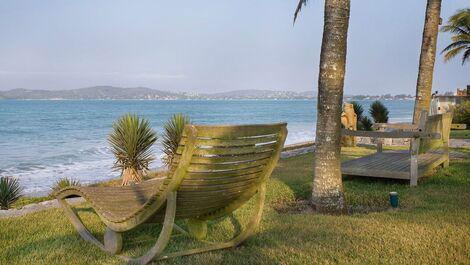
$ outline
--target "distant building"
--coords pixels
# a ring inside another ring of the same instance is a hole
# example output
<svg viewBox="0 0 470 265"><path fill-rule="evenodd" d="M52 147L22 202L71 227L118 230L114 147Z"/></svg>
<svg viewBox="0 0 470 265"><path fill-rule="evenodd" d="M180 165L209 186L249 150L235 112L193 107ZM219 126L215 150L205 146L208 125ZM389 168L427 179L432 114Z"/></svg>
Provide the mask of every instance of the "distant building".
<svg viewBox="0 0 470 265"><path fill-rule="evenodd" d="M430 115L444 113L448 111L456 105L461 104L461 103L466 101L470 101L470 85L467 85L467 88L457 89L457 91L456 95L435 95L432 100L431 102Z"/></svg>

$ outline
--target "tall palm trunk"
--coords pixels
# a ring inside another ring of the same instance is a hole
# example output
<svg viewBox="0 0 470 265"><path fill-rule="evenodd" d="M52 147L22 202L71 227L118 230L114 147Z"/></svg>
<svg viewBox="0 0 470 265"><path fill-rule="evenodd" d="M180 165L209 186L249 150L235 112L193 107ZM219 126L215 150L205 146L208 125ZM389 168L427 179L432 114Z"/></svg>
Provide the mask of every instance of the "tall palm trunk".
<svg viewBox="0 0 470 265"><path fill-rule="evenodd" d="M413 119L413 123L417 123L420 118L421 111L425 110L429 112L432 90L433 74L436 52L436 48L438 32L438 29L440 22L441 0L428 0L427 3L426 14L422 42L417 83L415 105Z"/></svg>
<svg viewBox="0 0 470 265"><path fill-rule="evenodd" d="M350 0L326 0L324 12L324 27L321 52L319 80L318 81L318 97L316 137L316 144L314 164L314 178L312 200L313 204L319 212L336 213L344 211L344 202L340 162L341 140L341 118L346 59L347 45L347 35L349 22L350 6Z"/></svg>

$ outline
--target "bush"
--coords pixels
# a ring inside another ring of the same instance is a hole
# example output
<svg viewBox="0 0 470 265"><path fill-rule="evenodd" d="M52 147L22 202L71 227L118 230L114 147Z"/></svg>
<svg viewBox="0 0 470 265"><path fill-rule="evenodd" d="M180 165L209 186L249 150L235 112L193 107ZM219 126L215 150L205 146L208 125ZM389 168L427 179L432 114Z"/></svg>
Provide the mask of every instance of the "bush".
<svg viewBox="0 0 470 265"><path fill-rule="evenodd" d="M126 114L117 120L113 125L113 130L109 135L108 140L111 146L111 150L116 159L114 164L114 168L121 171L122 181L122 185L127 185L133 182L140 182L142 179L144 170L148 170L149 165L155 158L152 153L151 148L157 139L157 135L152 129L149 121L132 114Z"/></svg>
<svg viewBox="0 0 470 265"><path fill-rule="evenodd" d="M19 183L18 179L10 177L0 177L0 209L5 210L9 209L13 203L23 196L21 195L22 189Z"/></svg>
<svg viewBox="0 0 470 265"><path fill-rule="evenodd" d="M361 121L362 130L367 131L372 131L372 128L373 124L370 118L366 116L365 115Z"/></svg>
<svg viewBox="0 0 470 265"><path fill-rule="evenodd" d="M369 117L365 116L364 115L364 110L363 106L359 103L355 101L352 101L351 104L353 104L354 112L356 113L357 117L357 130L361 130L370 131L372 130L372 122Z"/></svg>
<svg viewBox="0 0 470 265"><path fill-rule="evenodd" d="M389 118L388 116L389 112L387 108L379 101L375 101L370 105L369 112L375 123L387 123Z"/></svg>
<svg viewBox="0 0 470 265"><path fill-rule="evenodd" d="M470 101L466 101L461 104L457 105L455 109L454 108L453 119L453 123L458 123L467 124L467 126L470 126Z"/></svg>
<svg viewBox="0 0 470 265"><path fill-rule="evenodd" d="M162 137L163 138L162 142L163 148L162 150L164 154L163 162L168 168L171 164L174 156L176 152L183 133L184 128L186 124L192 123L189 117L181 113L177 113L172 116L164 125L164 133Z"/></svg>
<svg viewBox="0 0 470 265"><path fill-rule="evenodd" d="M81 184L78 180L70 178L65 177L57 180L51 188L52 191L51 192L49 195L50 197L54 197L54 193L64 188L72 186L81 186Z"/></svg>

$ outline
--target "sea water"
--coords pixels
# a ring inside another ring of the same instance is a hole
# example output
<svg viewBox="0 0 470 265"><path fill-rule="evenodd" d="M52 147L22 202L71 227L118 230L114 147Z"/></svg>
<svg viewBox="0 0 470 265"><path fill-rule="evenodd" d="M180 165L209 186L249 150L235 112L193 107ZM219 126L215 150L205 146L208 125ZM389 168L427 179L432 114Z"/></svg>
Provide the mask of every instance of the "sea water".
<svg viewBox="0 0 470 265"><path fill-rule="evenodd" d="M46 195L55 181L63 176L79 180L84 184L107 180L118 177L120 173L112 170L114 159L106 140L115 119L128 112L137 114L149 120L157 133L161 136L164 122L174 113L188 114L195 124L243 124L287 122L289 132L286 144L314 140L316 116L316 100L135 100L0 100L0 176L14 176L19 178L26 195ZM390 109L390 122L411 121L414 101L391 101L382 101ZM159 140L153 149L156 159L151 167L156 168L161 166L161 145ZM366 111L372 101L360 101Z"/></svg>

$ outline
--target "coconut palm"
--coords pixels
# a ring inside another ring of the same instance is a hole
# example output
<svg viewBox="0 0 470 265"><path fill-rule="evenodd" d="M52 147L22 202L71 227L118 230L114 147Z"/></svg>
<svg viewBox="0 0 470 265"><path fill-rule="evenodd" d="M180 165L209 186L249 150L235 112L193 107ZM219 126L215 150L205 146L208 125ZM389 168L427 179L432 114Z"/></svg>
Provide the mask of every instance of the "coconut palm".
<svg viewBox="0 0 470 265"><path fill-rule="evenodd" d="M414 107L413 123L417 123L420 119L420 115L423 110L429 111L431 98L434 66L435 62L438 28L440 23L441 1L443 0L427 0L427 4L421 49L417 82L416 90L415 109Z"/></svg>
<svg viewBox="0 0 470 265"><path fill-rule="evenodd" d="M178 145L181 139L185 125L191 123L190 118L182 113L177 113L172 116L164 125L164 133L162 137L162 143L164 156L163 159L164 164L168 167L172 164L173 158L177 150Z"/></svg>
<svg viewBox="0 0 470 265"><path fill-rule="evenodd" d="M9 209L13 203L17 201L22 195L21 196L22 189L18 180L18 179L10 177L0 177L0 209L3 210Z"/></svg>
<svg viewBox="0 0 470 265"><path fill-rule="evenodd" d="M340 155L341 145L341 117L346 60L347 42L347 35L349 22L350 8L350 0L326 0L324 10L324 26L320 62L320 69L318 83L318 93L316 139L316 143L314 163L314 177L312 197L312 203L319 212L343 212L345 208L340 163L341 159ZM303 5L304 7L309 0L300 0L294 14L294 23Z"/></svg>
<svg viewBox="0 0 470 265"><path fill-rule="evenodd" d="M445 63L460 53L463 53L462 60L462 66L468 60L470 60L470 8L459 10L450 18L447 24L440 29L444 32L449 32L453 34L452 38L452 43L445 48L443 50L441 53L445 53L444 58Z"/></svg>
<svg viewBox="0 0 470 265"><path fill-rule="evenodd" d="M149 164L155 159L152 153L151 148L157 139L157 136L151 127L149 121L132 114L126 114L117 120L113 125L113 129L108 138L112 152L116 159L114 166L115 169L121 170L122 181L122 185L127 185L132 182L141 182L144 170L148 170Z"/></svg>

